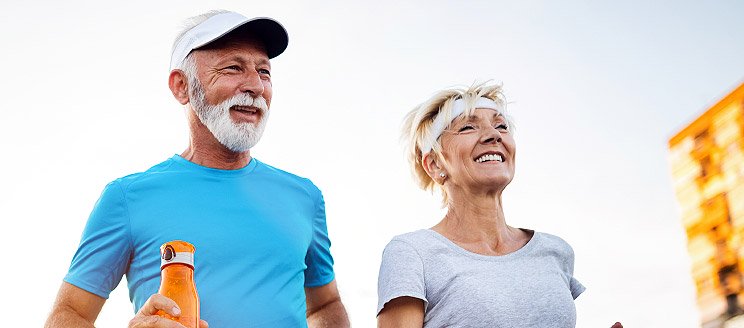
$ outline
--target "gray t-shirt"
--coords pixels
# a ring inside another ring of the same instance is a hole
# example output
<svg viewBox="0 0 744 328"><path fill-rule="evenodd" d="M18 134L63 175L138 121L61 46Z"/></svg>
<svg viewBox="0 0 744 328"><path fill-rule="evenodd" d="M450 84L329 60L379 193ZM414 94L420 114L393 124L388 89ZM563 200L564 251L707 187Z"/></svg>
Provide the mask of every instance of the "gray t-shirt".
<svg viewBox="0 0 744 328"><path fill-rule="evenodd" d="M378 281L378 315L388 301L398 297L409 296L423 300L425 307L424 327L576 327L576 312L574 301L586 288L573 277L574 255L572 248L561 238L549 234L536 232L527 244L515 252L501 256L486 256L470 252L460 247L435 231L426 229L405 234L394 237L384 250Z"/></svg>

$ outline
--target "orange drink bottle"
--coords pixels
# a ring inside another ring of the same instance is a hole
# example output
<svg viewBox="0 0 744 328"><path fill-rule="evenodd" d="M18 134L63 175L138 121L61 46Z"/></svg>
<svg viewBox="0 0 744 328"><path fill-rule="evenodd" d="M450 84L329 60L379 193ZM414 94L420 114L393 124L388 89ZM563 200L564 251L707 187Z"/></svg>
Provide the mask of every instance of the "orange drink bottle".
<svg viewBox="0 0 744 328"><path fill-rule="evenodd" d="M160 247L161 259L161 284L158 293L171 299L176 302L181 312L180 317L174 318L162 311L158 311L158 315L174 320L189 328L199 328L200 314L199 300L194 280L194 255L195 249L193 245L184 241L177 240L165 243Z"/></svg>

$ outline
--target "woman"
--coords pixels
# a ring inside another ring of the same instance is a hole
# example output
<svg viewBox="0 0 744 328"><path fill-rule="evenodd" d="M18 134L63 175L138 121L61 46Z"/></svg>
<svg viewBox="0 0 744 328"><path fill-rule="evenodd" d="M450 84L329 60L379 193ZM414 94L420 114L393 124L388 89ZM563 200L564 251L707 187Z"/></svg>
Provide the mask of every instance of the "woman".
<svg viewBox="0 0 744 328"><path fill-rule="evenodd" d="M465 89L453 89L441 91L409 113L405 119L403 135L408 147L407 152L417 182L425 190L440 188L447 211L445 217L433 227L394 237L384 250L378 284L378 327L574 327L576 320L574 301L586 288L573 277L574 255L570 246L558 236L512 227L505 220L502 203L502 193L513 178L515 170L515 142L512 134L513 126L504 111L505 102L500 85L481 84Z"/></svg>

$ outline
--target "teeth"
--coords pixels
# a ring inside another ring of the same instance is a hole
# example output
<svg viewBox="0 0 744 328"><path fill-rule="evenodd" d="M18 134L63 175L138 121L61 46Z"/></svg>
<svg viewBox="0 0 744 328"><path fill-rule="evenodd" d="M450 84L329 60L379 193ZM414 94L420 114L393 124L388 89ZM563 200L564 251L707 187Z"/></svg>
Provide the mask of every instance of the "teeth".
<svg viewBox="0 0 744 328"><path fill-rule="evenodd" d="M256 112L256 110L254 108L245 106L236 106L232 109L239 111L252 112Z"/></svg>
<svg viewBox="0 0 744 328"><path fill-rule="evenodd" d="M503 162L503 159L501 155L495 154L486 154L488 155L484 155L477 159L476 160L477 163L480 163L490 161L496 161Z"/></svg>

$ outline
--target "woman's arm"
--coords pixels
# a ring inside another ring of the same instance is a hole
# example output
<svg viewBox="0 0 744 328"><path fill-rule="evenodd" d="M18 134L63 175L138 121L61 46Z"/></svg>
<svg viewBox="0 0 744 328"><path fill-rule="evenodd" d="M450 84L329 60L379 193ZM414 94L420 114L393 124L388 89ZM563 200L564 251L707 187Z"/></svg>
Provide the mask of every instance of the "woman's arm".
<svg viewBox="0 0 744 328"><path fill-rule="evenodd" d="M399 297L393 299L385 304L378 316L378 328L419 328L423 327L424 313L424 304L421 299L410 297Z"/></svg>

